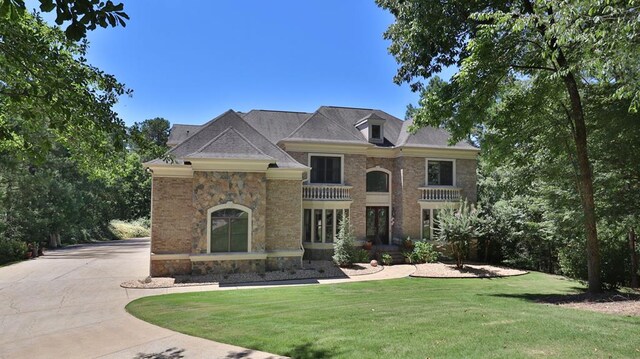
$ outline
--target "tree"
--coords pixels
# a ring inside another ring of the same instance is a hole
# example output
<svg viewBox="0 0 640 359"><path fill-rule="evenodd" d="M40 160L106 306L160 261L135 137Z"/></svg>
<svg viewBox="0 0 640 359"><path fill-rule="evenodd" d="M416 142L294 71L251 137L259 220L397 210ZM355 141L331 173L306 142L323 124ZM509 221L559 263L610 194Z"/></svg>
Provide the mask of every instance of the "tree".
<svg viewBox="0 0 640 359"><path fill-rule="evenodd" d="M167 145L170 129L170 124L168 120L160 117L148 119L140 123L134 123L129 129L130 147L138 153L144 162L161 157L168 149Z"/></svg>
<svg viewBox="0 0 640 359"><path fill-rule="evenodd" d="M456 266L459 270L463 268L463 263L469 252L472 240L477 238L480 234L480 222L476 208L465 200L460 202L458 207L447 207L440 209L436 221L438 225L436 231L438 240L443 242L449 246L456 259Z"/></svg>
<svg viewBox="0 0 640 359"><path fill-rule="evenodd" d="M350 222L348 217L343 215L340 221L334 245L334 252L333 259L336 264L342 267L347 267L353 265L354 255L354 243L355 237L354 237Z"/></svg>
<svg viewBox="0 0 640 359"><path fill-rule="evenodd" d="M7 162L41 164L56 143L70 151L70 156L84 167L93 171L111 167L118 156L123 154L126 135L124 123L112 109L119 96L131 93L112 76L88 64L85 58L87 42L76 43L68 40L60 30L48 26L37 16L25 15L14 20L0 22L0 159Z"/></svg>
<svg viewBox="0 0 640 359"><path fill-rule="evenodd" d="M511 136L514 144L521 144L509 131L514 130L520 135L536 136L525 131L537 122L552 123L571 137L571 147L565 150L574 160L576 184L579 192L587 246L589 291L601 291L599 245L597 233L592 166L588 149L588 137L584 91L589 85L605 83L611 85L606 98L630 100L629 110L635 110L640 102L640 65L639 9L633 1L580 0L570 2L555 0L534 2L527 0L513 2L501 1L475 1L377 0L378 4L392 13L396 20L385 33L385 38L392 41L389 50L400 64L395 83L409 82L414 91L423 91L418 109L415 113L414 126L443 126L451 132L455 141L465 137L480 124L497 136ZM447 66L458 66L458 72L449 83L435 78L425 88L420 79L431 77Z"/></svg>
<svg viewBox="0 0 640 359"><path fill-rule="evenodd" d="M94 30L98 25L104 28L108 26L114 27L118 25L125 27L129 17L124 11L124 6L122 3L116 4L109 0L105 2L93 0L39 0L40 4L40 10L43 12L50 12L56 9L56 25L62 25L67 21L71 22L64 31L67 38L73 41L78 41L85 37L87 30ZM26 8L24 0L0 0L0 19L9 20L16 20L26 14Z"/></svg>

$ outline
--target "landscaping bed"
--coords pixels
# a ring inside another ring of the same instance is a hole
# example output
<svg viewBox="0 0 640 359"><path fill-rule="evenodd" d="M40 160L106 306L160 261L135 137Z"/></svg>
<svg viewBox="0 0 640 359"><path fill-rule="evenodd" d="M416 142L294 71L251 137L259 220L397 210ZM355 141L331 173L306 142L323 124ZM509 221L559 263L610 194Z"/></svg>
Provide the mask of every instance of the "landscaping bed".
<svg viewBox="0 0 640 359"><path fill-rule="evenodd" d="M458 269L454 264L432 263L416 264L416 271L410 276L414 277L435 278L487 278L513 276L526 274L529 272L521 270L482 264L465 264L462 269Z"/></svg>

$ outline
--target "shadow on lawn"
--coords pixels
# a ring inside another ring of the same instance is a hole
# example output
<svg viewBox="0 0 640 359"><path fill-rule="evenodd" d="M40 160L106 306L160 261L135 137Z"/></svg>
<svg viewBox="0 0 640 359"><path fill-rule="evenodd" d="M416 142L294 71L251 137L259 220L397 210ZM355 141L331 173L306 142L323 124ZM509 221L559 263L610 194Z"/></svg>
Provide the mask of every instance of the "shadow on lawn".
<svg viewBox="0 0 640 359"><path fill-rule="evenodd" d="M310 343L306 343L294 347L293 349L283 354L293 359L312 359L331 358L336 356L339 353L333 349L314 348L314 344ZM248 349L238 352L229 352L225 358L226 359L238 359L249 358L255 351Z"/></svg>
<svg viewBox="0 0 640 359"><path fill-rule="evenodd" d="M515 294L507 294L503 293L493 294L487 294L487 295L496 297L520 299L538 303L557 304L583 303L588 302L595 303L630 301L636 301L640 300L640 294L632 293L625 293L617 291L611 291L600 293L589 293L584 290L584 288L573 288L581 292L580 293L564 294L527 293Z"/></svg>

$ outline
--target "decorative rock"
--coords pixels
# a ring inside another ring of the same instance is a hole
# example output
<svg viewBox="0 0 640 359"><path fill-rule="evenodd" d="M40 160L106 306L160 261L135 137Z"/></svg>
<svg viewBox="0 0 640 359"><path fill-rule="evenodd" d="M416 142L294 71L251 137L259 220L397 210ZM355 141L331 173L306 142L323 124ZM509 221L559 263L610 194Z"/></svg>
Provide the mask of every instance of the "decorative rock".
<svg viewBox="0 0 640 359"><path fill-rule="evenodd" d="M373 267L377 267L378 265L378 264L377 260L373 259L375 260L371 260L370 265Z"/></svg>

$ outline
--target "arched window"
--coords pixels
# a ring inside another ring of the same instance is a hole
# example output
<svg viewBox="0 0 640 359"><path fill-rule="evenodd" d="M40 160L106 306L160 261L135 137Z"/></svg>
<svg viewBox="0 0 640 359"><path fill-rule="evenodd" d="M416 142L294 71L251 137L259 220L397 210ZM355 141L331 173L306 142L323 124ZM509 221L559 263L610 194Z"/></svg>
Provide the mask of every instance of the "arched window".
<svg viewBox="0 0 640 359"><path fill-rule="evenodd" d="M366 177L366 192L389 192L389 174L385 172L381 171L368 171Z"/></svg>
<svg viewBox="0 0 640 359"><path fill-rule="evenodd" d="M251 209L240 205L230 203L223 205L214 207L208 210L208 247L210 253L243 252L249 252L251 239Z"/></svg>

